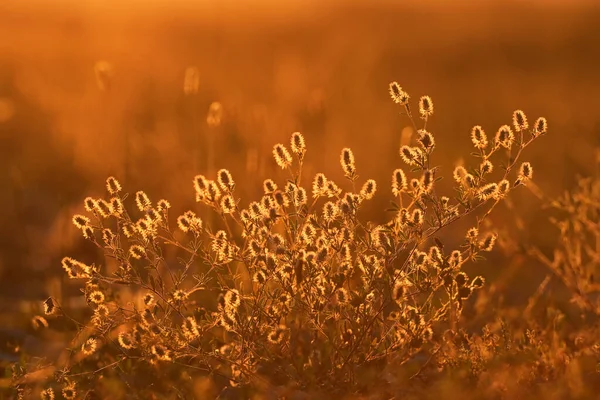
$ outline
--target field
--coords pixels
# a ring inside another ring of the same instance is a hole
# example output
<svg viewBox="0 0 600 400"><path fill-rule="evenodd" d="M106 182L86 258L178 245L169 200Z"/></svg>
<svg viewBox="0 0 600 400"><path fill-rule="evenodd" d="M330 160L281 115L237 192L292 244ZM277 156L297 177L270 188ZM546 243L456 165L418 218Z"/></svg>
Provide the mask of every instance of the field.
<svg viewBox="0 0 600 400"><path fill-rule="evenodd" d="M466 398L597 398L600 364L598 277L600 122L596 98L600 88L599 6L591 1L333 2L206 1L54 2L6 0L0 3L0 344L0 363L7 370L0 382L0 398L35 397L50 387L60 399L64 388L77 388L75 398L434 398L459 393ZM122 200L127 213L105 219L100 205L84 207L86 197ZM400 195L392 186L392 172L400 168L408 175L409 185ZM126 238L122 228L146 215L153 224ZM473 172L493 148L494 170L488 175ZM482 126L491 144L477 150L471 129ZM506 177L511 185L506 197L497 186L489 197L481 189ZM515 138L509 147L494 138L502 125L508 125ZM264 191L268 177L290 198L277 205L276 190ZM273 159L274 145L284 144L295 160L289 169L283 152ZM523 109L529 123L522 136L512 113ZM91 269L75 271L64 266L66 256L86 263ZM407 162L402 146L419 149L421 161ZM141 337L130 350L119 339L128 332ZM107 177L114 176L124 189L107 193ZM433 116L418 105L420 97L432 98ZM423 140L423 123L435 139L434 151ZM312 179L320 172L327 177L320 193ZM251 202L260 200L263 217L253 216ZM47 298L59 311L43 316ZM322 208L330 201L336 211L330 220ZM480 235L469 242L466 231L476 226ZM117 232L117 239L106 241L104 227ZM236 186L228 185L221 169L229 170ZM402 90L409 94L410 116L402 98ZM90 217L75 227L73 215ZM136 264L135 244L145 249ZM143 299L148 292L154 295L152 308ZM403 207L414 221L402 223ZM94 338L94 351L81 347ZM364 185L369 178L377 182L376 189ZM547 118L547 133L537 121ZM554 201L569 192L570 201ZM326 188L329 179L341 189ZM145 206L142 190L153 204ZM413 212L422 209L424 222ZM232 205L222 203L230 193Z"/></svg>

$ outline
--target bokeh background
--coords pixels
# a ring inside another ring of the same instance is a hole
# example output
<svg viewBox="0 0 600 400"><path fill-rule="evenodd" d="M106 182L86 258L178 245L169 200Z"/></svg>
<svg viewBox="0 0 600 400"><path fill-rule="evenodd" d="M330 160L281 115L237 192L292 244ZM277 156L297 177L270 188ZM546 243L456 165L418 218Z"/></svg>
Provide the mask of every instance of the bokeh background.
<svg viewBox="0 0 600 400"><path fill-rule="evenodd" d="M539 116L547 117L551 131L523 155L535 167L535 183L542 192L553 197L572 186L577 174L588 175L596 171L596 148L600 143L600 116L598 109L600 45L600 5L595 1L299 1L66 1L4 0L0 2L0 324L4 335L13 335L39 306L40 301L63 290L64 279L59 260L66 255L85 258L91 250L71 223L71 215L82 211L83 197L103 194L105 177L115 175L130 193L144 189L153 200L168 198L177 212L196 207L191 180L198 173L209 175L224 166L232 171L243 206L260 194L263 178L286 179L270 157L274 143L288 143L292 131L304 132L308 146L305 177L320 172L340 181L339 153L346 145L354 150L361 179L375 178L381 190L365 212L365 218L383 222L389 199L391 170L403 166L397 150L411 128L388 96L388 82L397 80L415 101L424 94L432 97L436 111L428 126L438 141L434 159L446 177L457 163L469 163L469 130L478 123L492 136L500 125L509 123L513 109L522 108L532 121ZM540 199L525 189L513 198L514 209L500 208L493 220L510 230L509 217L517 209L533 239L544 242ZM186 95L183 90L185 70L197 67L199 82L197 94ZM209 106L217 100L224 108L220 126L211 128L205 123ZM541 274L523 274L521 282L539 283Z"/></svg>

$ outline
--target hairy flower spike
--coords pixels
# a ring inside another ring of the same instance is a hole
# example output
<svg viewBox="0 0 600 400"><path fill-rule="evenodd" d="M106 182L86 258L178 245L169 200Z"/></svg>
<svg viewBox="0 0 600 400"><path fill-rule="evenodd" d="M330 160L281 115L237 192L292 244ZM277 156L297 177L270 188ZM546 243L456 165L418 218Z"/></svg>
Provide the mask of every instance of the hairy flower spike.
<svg viewBox="0 0 600 400"><path fill-rule="evenodd" d="M229 192L233 191L234 187L235 187L235 183L230 173L227 169L222 169L218 171L217 176L217 180L219 185L223 191L229 191Z"/></svg>
<svg viewBox="0 0 600 400"><path fill-rule="evenodd" d="M87 339L83 344L81 348L82 351L84 355L88 356L94 354L97 349L97 341L94 337Z"/></svg>
<svg viewBox="0 0 600 400"><path fill-rule="evenodd" d="M423 118L427 118L432 115L434 110L433 106L433 102L429 96L422 96L419 101L419 111L421 115Z"/></svg>
<svg viewBox="0 0 600 400"><path fill-rule="evenodd" d="M471 131L471 139L473 144L475 148L480 149L484 149L486 148L488 144L488 140L486 135L484 131L481 126L474 126Z"/></svg>
<svg viewBox="0 0 600 400"><path fill-rule="evenodd" d="M106 187L108 191L111 195L114 195L120 192L122 188L120 184L117 179L111 176L112 177L107 178L106 185Z"/></svg>
<svg viewBox="0 0 600 400"><path fill-rule="evenodd" d="M236 207L235 201L231 195L229 194L228 194L222 198L220 203L222 212L225 214L231 214L235 211Z"/></svg>
<svg viewBox="0 0 600 400"><path fill-rule="evenodd" d="M534 133L537 137L537 135L545 134L547 131L548 125L547 127L547 122L546 118L542 117L539 117L536 121L534 125Z"/></svg>
<svg viewBox="0 0 600 400"><path fill-rule="evenodd" d="M405 105L407 104L409 99L409 95L403 90L397 82L393 82L389 84L389 92L391 97L394 102L400 105Z"/></svg>
<svg viewBox="0 0 600 400"><path fill-rule="evenodd" d="M277 184L272 180L270 179L266 179L263 183L263 189L265 194L270 194L276 191L278 188Z"/></svg>
<svg viewBox="0 0 600 400"><path fill-rule="evenodd" d="M372 179L366 181L362 188L360 192L360 196L365 199L368 200L372 199L374 196L377 188L376 181Z"/></svg>
<svg viewBox="0 0 600 400"><path fill-rule="evenodd" d="M433 136L430 132L423 130L419 130L419 138L418 140L425 150L428 151L432 150L435 146L435 141Z"/></svg>
<svg viewBox="0 0 600 400"><path fill-rule="evenodd" d="M302 159L306 151L306 147L305 142L303 135L299 132L295 132L292 134L291 141L291 148L294 153L301 159Z"/></svg>
<svg viewBox="0 0 600 400"><path fill-rule="evenodd" d="M50 297L44 301L43 304L44 313L47 315L55 315L58 309L58 306L54 299Z"/></svg>
<svg viewBox="0 0 600 400"><path fill-rule="evenodd" d="M141 258L146 256L146 252L144 248L138 245L134 245L130 247L129 252L130 256L135 259L141 259Z"/></svg>
<svg viewBox="0 0 600 400"><path fill-rule="evenodd" d="M517 110L513 112L513 125L516 131L519 132L526 130L529 127L527 119L525 113L521 110Z"/></svg>
<svg viewBox="0 0 600 400"><path fill-rule="evenodd" d="M151 203L148 197L145 192L139 190L136 194L136 198L135 198L137 209L138 207L139 211L144 212L147 208L151 207Z"/></svg>
<svg viewBox="0 0 600 400"><path fill-rule="evenodd" d="M273 149L273 155L276 162L278 166L279 166L283 169L289 168L292 162L292 158L287 149L281 144L276 144Z"/></svg>
<svg viewBox="0 0 600 400"><path fill-rule="evenodd" d="M344 148L341 153L340 159L340 163L344 172L347 177L353 177L356 171L355 161L354 156L352 150L348 148Z"/></svg>
<svg viewBox="0 0 600 400"><path fill-rule="evenodd" d="M507 149L510 149L514 141L514 135L511 128L507 125L502 125L504 126L500 127L496 134L495 141L495 146L501 146Z"/></svg>
<svg viewBox="0 0 600 400"><path fill-rule="evenodd" d="M490 233L481 241L480 245L480 249L487 252L491 251L493 248L497 238L497 234L493 233Z"/></svg>
<svg viewBox="0 0 600 400"><path fill-rule="evenodd" d="M90 220L86 216L80 215L74 215L72 219L73 224L79 229L82 229L89 224Z"/></svg>
<svg viewBox="0 0 600 400"><path fill-rule="evenodd" d="M84 200L84 204L85 210L89 212L93 212L96 208L96 200L91 197L86 197Z"/></svg>
<svg viewBox="0 0 600 400"><path fill-rule="evenodd" d="M392 175L392 192L395 197L399 196L401 192L406 191L408 182L406 175L402 169L396 169Z"/></svg>
<svg viewBox="0 0 600 400"><path fill-rule="evenodd" d="M484 186L480 189L479 190L478 194L478 198L483 201L496 197L498 189L498 185L495 183L491 183Z"/></svg>
<svg viewBox="0 0 600 400"><path fill-rule="evenodd" d="M412 166L416 166L419 165L420 160L419 156L420 156L419 152L417 152L418 149L405 145L403 145L400 149L400 155L403 161L407 164Z"/></svg>
<svg viewBox="0 0 600 400"><path fill-rule="evenodd" d="M528 180L532 178L533 173L533 169L530 163L528 162L523 162L520 167L519 173L519 177L523 180Z"/></svg>

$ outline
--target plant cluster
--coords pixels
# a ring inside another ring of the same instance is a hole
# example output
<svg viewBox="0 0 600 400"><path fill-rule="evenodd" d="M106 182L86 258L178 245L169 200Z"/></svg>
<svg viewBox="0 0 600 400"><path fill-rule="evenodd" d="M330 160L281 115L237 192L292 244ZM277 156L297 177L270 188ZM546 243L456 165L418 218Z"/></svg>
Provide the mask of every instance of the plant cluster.
<svg viewBox="0 0 600 400"><path fill-rule="evenodd" d="M273 147L273 158L286 176L263 181L264 196L243 207L235 192L236 182L227 169L220 169L215 177L195 176L192 183L197 202L221 217L212 227L205 223L200 210L190 210L178 216L171 215L168 200L153 201L141 190L130 197L114 177L107 178L105 198L85 198L86 215L74 215L73 224L105 255L101 262L64 257L62 265L68 277L79 285L90 311L82 321L71 316L69 308L53 297L43 301L43 315L36 315L31 322L38 329L52 329L52 321L60 319L71 325L75 333L66 350L50 363L31 358L13 366L13 384L20 397L33 394L44 399L110 397L123 392L136 397L191 396L196 379L210 379L217 391L237 390L245 396L262 391L273 392L282 388L325 393L359 393L391 382L390 374L414 362L428 363L433 359L442 370L459 362L444 344L461 332L461 317L466 299L486 285L483 276L468 276L462 268L493 249L497 234L484 231L482 223L507 195L533 177L532 165L519 161L522 151L547 131L547 120L540 118L530 125L523 111L514 111L511 125L502 125L491 139L480 125L473 127L470 136L474 149L472 166L458 166L452 173L456 191L447 197L438 193L439 167L434 166L435 135L426 128L434 110L432 99L425 95L418 101L418 118L413 115L409 96L395 81L389 85L391 97L418 133L413 144L400 147L400 156L405 165L391 173L392 198L388 223L376 224L361 220L361 206L376 195L378 185L373 179L361 179L352 149L343 148L339 159L346 181L338 184L319 172L308 182L302 175L307 149L302 133L292 133L290 145L278 144ZM470 214L478 215L472 228L455 234L464 237L462 248L448 249L435 234Z"/></svg>

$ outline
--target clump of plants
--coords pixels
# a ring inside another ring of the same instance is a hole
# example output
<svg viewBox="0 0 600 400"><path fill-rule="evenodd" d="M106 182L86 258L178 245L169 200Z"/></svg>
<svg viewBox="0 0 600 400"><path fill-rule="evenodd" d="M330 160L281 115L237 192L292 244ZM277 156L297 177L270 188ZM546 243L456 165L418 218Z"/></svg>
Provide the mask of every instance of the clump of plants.
<svg viewBox="0 0 600 400"><path fill-rule="evenodd" d="M426 128L435 108L429 96L419 98L417 115L412 110L409 96L395 81L389 85L392 99L417 131L413 143L401 147L399 153L404 166L391 172L392 197L388 223L378 225L361 219L361 207L377 194L378 182L359 177L360 166L350 148L342 149L338 158L346 180L338 183L319 173L312 177L303 176L303 164L310 155L302 133L293 133L289 145L275 144L272 155L283 174L263 181L264 196L246 204L236 197L236 181L226 168L212 176L195 175L191 183L199 208L174 216L167 200L152 201L144 192L126 193L114 176L106 180L106 197L84 199L86 214L73 216L74 226L105 255L102 259L65 257L61 262L67 277L79 285L89 310L79 321L59 299L49 298L43 302L43 314L34 316L32 323L39 330L52 329L52 321L59 319L71 327L71 341L57 359L47 361L28 356L13 366L12 380L17 395L54 399L130 397L147 398L190 398L201 386L214 396L229 394L243 398L262 393L332 397L380 391L396 393L401 375L415 376L429 364L443 370L459 364L460 358L447 347L461 334L460 323L465 301L486 285L483 276L468 276L463 269L493 249L497 236L481 224L504 198L532 178L533 166L520 160L523 151L548 130L544 117L530 124L522 110L514 111L511 125L501 126L491 138L480 125L470 131L473 164L457 167L451 176L456 191L442 195L438 187L440 169L435 164L436 136ZM471 214L477 215L471 229L452 233L465 239L459 248L447 248L435 234ZM217 222L209 225L203 220L201 206L218 216Z"/></svg>

